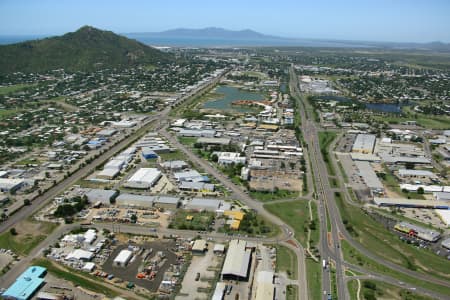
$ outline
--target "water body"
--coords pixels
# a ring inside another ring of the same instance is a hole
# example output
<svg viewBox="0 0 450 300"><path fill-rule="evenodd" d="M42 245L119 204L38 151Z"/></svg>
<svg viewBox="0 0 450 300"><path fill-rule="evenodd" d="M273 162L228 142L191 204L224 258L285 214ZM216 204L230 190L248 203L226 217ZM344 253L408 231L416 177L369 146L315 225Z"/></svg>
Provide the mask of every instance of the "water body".
<svg viewBox="0 0 450 300"><path fill-rule="evenodd" d="M401 113L402 109L402 106L404 106L408 104L404 104L398 105L400 104L372 103L362 103L365 107L367 109L380 112L393 113ZM346 97L340 96L335 96L332 95L328 96L323 96L317 97L324 100L332 101L345 102L357 102L357 101Z"/></svg>
<svg viewBox="0 0 450 300"><path fill-rule="evenodd" d="M227 110L231 110L241 112L255 112L257 109L249 107L243 106L235 106L231 105L232 102L238 100L252 100L261 101L266 99L262 94L251 92L246 91L230 86L219 86L215 89L215 93L224 94L219 98L208 101L204 103L203 108L210 109Z"/></svg>

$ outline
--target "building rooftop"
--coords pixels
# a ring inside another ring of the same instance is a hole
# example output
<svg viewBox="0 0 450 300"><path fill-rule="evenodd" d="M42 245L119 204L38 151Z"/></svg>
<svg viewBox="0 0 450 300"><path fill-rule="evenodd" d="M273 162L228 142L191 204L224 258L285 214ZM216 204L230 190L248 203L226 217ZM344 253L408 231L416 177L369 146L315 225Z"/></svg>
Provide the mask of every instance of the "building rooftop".
<svg viewBox="0 0 450 300"><path fill-rule="evenodd" d="M17 278L15 282L2 294L2 297L10 297L14 299L23 300L27 300L31 298L33 294L37 291L44 282L43 278L47 272L46 268L38 266L31 266Z"/></svg>
<svg viewBox="0 0 450 300"><path fill-rule="evenodd" d="M248 272L249 264L251 256L251 250L246 248L246 241L240 240L231 240L229 246L225 261L222 270L222 275L230 275L242 277L246 277Z"/></svg>

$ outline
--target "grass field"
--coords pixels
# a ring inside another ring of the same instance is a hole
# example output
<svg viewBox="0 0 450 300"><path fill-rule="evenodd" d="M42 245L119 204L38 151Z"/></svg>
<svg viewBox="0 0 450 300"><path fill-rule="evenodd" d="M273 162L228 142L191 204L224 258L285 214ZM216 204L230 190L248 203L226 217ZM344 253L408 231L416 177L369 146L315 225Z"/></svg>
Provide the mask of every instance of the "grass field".
<svg viewBox="0 0 450 300"><path fill-rule="evenodd" d="M397 271L384 266L361 254L355 249L346 241L342 239L341 244L344 257L347 262L359 265L367 269L372 270L379 273L393 277L401 281L405 282L444 294L450 297L450 288L443 286L420 280L406 275Z"/></svg>
<svg viewBox="0 0 450 300"><path fill-rule="evenodd" d="M172 221L169 225L169 228L181 229L196 230L206 231L213 220L215 214L212 212L202 211L204 212L198 212L181 210L177 210L176 214L173 217Z"/></svg>
<svg viewBox="0 0 450 300"><path fill-rule="evenodd" d="M168 153L161 153L157 155L160 156L162 160L166 161L177 160L184 160L186 159L186 155L182 152L180 150L176 150L176 151Z"/></svg>
<svg viewBox="0 0 450 300"><path fill-rule="evenodd" d="M328 173L329 175L333 176L335 175L335 171L332 165L331 160L330 153L333 150L329 149L330 145L336 137L337 134L335 132L327 131L322 131L320 132L319 133L319 144L322 155L327 167Z"/></svg>
<svg viewBox="0 0 450 300"><path fill-rule="evenodd" d="M450 118L445 116L433 116L421 114L410 114L405 117L387 116L374 117L375 120L386 122L390 124L399 124L402 122L409 121L413 120L417 122L418 125L423 127L427 129L450 129Z"/></svg>
<svg viewBox="0 0 450 300"><path fill-rule="evenodd" d="M375 254L403 267L447 280L450 280L450 274L448 271L450 268L450 262L444 258L436 255L431 251L417 248L402 241L398 237L369 216L360 208L349 205L344 201L339 193L335 193L335 198L341 213L342 219L349 233L353 235L354 239Z"/></svg>
<svg viewBox="0 0 450 300"><path fill-rule="evenodd" d="M0 120L8 118L15 115L19 114L22 110L18 109L0 109Z"/></svg>
<svg viewBox="0 0 450 300"><path fill-rule="evenodd" d="M415 293L409 290L403 289L393 285L384 282L372 280L361 280L360 299L378 299L401 300L429 300L433 299L433 298ZM350 298L352 300L358 300L357 295L358 285L356 280L348 281L348 287Z"/></svg>
<svg viewBox="0 0 450 300"><path fill-rule="evenodd" d="M322 289L321 282L322 276L321 272L322 272L321 264L314 261L310 259L306 259L306 264L307 280L309 299L322 299Z"/></svg>
<svg viewBox="0 0 450 300"><path fill-rule="evenodd" d="M84 274L72 269L70 271L64 267L59 268L55 266L52 262L46 259L37 259L32 262L35 265L47 268L47 271L52 274L58 278L66 280L72 282L76 286L80 286L86 289L97 293L101 293L109 297L115 297L120 295L116 292L92 281L87 278L97 281L98 279L90 275Z"/></svg>
<svg viewBox="0 0 450 300"><path fill-rule="evenodd" d="M271 213L279 217L290 226L294 229L296 239L304 246L306 246L307 230L309 223L309 217L308 202L305 200L300 200L291 202L277 203L265 204L264 207ZM312 230L311 236L313 240L312 245L314 245L318 240L319 230L316 226L315 230ZM315 222L318 227L318 223L317 220Z"/></svg>
<svg viewBox="0 0 450 300"><path fill-rule="evenodd" d="M285 246L277 245L276 247L277 251L276 266L276 271L279 272L286 272L289 278L292 279L296 279L298 278L297 269L297 257L293 251L286 247Z"/></svg>
<svg viewBox="0 0 450 300"><path fill-rule="evenodd" d="M288 285L287 287L286 296L286 300L297 300L298 298L298 286L296 285Z"/></svg>
<svg viewBox="0 0 450 300"><path fill-rule="evenodd" d="M274 201L278 200L289 199L294 199L300 196L300 192L289 191L285 190L276 190L274 193L270 192L250 191L250 193L251 197L262 202Z"/></svg>
<svg viewBox="0 0 450 300"><path fill-rule="evenodd" d="M194 143L196 142L198 138L196 137L190 137L178 136L177 138L180 143L188 146L193 147Z"/></svg>
<svg viewBox="0 0 450 300"><path fill-rule="evenodd" d="M3 232L0 236L0 248L11 249L15 253L21 255L27 255L41 242L57 227L57 224L46 222L33 222L26 220L22 220L15 228L18 235L12 235L10 231Z"/></svg>
<svg viewBox="0 0 450 300"><path fill-rule="evenodd" d="M0 87L0 95L4 95L18 91L19 91L32 86L31 84L19 84L15 85L8 86L2 87Z"/></svg>

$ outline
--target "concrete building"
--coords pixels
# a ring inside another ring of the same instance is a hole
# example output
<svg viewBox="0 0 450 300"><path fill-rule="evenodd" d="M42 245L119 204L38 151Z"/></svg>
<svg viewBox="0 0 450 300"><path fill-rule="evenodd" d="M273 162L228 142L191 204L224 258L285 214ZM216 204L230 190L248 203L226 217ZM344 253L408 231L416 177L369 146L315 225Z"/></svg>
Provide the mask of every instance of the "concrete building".
<svg viewBox="0 0 450 300"><path fill-rule="evenodd" d="M113 263L114 266L122 267L126 267L133 255L133 252L129 250L125 249L123 250L121 250L114 260Z"/></svg>
<svg viewBox="0 0 450 300"><path fill-rule="evenodd" d="M383 185L374 171L369 162L365 161L355 161L355 165L358 167L360 177L361 177L369 189L372 195L377 194L384 194L384 187Z"/></svg>
<svg viewBox="0 0 450 300"><path fill-rule="evenodd" d="M16 278L15 282L1 295L2 299L27 300L32 298L35 293L39 290L44 283L44 278L47 273L46 268L38 266L31 266L24 272L20 276Z"/></svg>
<svg viewBox="0 0 450 300"><path fill-rule="evenodd" d="M362 153L367 154L372 154L375 146L376 137L375 135L365 134L358 134L355 140L352 148L352 152Z"/></svg>
<svg viewBox="0 0 450 300"><path fill-rule="evenodd" d="M133 176L129 178L125 184L126 187L141 189L147 189L152 187L160 179L162 175L160 171L158 169L154 168L140 168Z"/></svg>
<svg viewBox="0 0 450 300"><path fill-rule="evenodd" d="M247 242L242 240L230 240L229 246L221 274L223 280L228 280L247 281L249 276L250 270L252 250L246 248Z"/></svg>

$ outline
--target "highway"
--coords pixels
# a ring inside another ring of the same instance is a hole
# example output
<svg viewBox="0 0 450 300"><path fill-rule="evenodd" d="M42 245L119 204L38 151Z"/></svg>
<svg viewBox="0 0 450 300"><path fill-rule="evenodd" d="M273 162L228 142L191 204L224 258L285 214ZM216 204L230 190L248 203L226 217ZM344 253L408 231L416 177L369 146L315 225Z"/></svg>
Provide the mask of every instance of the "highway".
<svg viewBox="0 0 450 300"><path fill-rule="evenodd" d="M340 235L362 254L370 258L378 263L417 279L434 283L450 287L450 282L424 274L416 272L390 262L377 255L374 254L353 239L351 235L347 232L340 216L339 210L335 202L333 190L329 184L327 168L321 154L318 136L318 128L314 121L312 121L306 112L307 103L303 103L301 95L299 90L298 79L293 68L291 66L291 81L290 85L291 91L300 101L301 108L302 133L307 144L310 155L310 160L316 181L316 195L319 202L319 215L321 230L321 236L320 247L322 252L322 258L330 258L334 261L336 268L338 295L338 299L349 299L349 297L345 280L344 265L349 266L344 261L342 252L339 243ZM363 273L370 274L393 284L397 283L396 279L363 269ZM324 290L330 291L330 276L328 272L323 272L322 285ZM424 289L418 289L416 290L439 299L445 299L446 297L440 294ZM331 226L331 240L329 244L328 240L327 229L326 210L328 210ZM346 197L349 195L344 193ZM333 159L332 155L329 156Z"/></svg>

